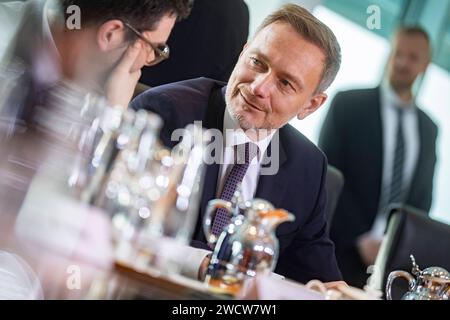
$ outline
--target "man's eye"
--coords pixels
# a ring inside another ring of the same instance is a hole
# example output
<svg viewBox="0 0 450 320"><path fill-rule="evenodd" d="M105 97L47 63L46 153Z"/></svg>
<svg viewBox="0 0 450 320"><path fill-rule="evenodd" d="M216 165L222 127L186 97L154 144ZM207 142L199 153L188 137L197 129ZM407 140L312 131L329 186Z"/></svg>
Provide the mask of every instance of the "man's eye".
<svg viewBox="0 0 450 320"><path fill-rule="evenodd" d="M260 67L262 66L262 63L257 59L253 57L250 57L250 59L253 65Z"/></svg>
<svg viewBox="0 0 450 320"><path fill-rule="evenodd" d="M292 90L296 91L295 90L293 86L288 80L284 79L280 79L280 83L284 90L285 89Z"/></svg>

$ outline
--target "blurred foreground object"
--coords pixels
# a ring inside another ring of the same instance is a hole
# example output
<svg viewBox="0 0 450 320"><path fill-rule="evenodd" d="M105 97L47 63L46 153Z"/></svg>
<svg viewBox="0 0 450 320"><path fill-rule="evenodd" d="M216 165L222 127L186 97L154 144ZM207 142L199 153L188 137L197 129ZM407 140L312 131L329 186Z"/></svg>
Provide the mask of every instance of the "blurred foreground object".
<svg viewBox="0 0 450 320"><path fill-rule="evenodd" d="M209 140L203 128L191 125L183 132L183 140L170 152L164 148L156 146L148 148L148 137L143 136L139 144L123 150L114 167L105 189L105 193L109 202L113 202L114 225L118 231L116 259L132 265L138 270L145 270L150 267L155 268L164 273L178 273L184 261L183 251L178 248L188 244L191 239L197 218L200 201L200 194L203 188L205 143ZM150 140L154 141L159 132L154 131Z"/></svg>

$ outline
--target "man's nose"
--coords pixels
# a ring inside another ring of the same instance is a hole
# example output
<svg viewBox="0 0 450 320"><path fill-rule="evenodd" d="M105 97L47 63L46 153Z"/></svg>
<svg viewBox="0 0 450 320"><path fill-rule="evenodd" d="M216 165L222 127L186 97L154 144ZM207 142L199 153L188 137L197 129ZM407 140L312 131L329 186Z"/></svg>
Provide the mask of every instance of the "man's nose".
<svg viewBox="0 0 450 320"><path fill-rule="evenodd" d="M252 94L260 98L266 98L269 96L271 89L272 91L273 84L272 77L270 73L264 73L266 74L261 74L257 76L250 86Z"/></svg>
<svg viewBox="0 0 450 320"><path fill-rule="evenodd" d="M406 57L403 55L401 56L396 57L395 61L394 61L397 68L401 68L402 69L408 66L409 65L407 57Z"/></svg>

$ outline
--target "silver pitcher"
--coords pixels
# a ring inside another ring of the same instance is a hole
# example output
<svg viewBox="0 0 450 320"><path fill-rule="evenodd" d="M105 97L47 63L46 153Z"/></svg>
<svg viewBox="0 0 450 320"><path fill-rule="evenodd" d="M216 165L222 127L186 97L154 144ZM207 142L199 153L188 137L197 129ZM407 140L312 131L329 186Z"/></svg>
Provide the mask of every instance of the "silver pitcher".
<svg viewBox="0 0 450 320"><path fill-rule="evenodd" d="M274 269L277 262L279 251L279 243L274 231L278 225L286 221L291 221L295 219L294 215L284 210L274 208L272 204L262 199L247 200L240 208L242 213L234 216L229 226L224 229L217 241L208 268L205 280L213 291L234 295L238 294L244 286L246 280L262 273L270 273ZM221 200L214 200L209 203L206 215L210 216L218 208L224 208L232 214L233 203ZM207 229L207 236L211 233ZM212 221L206 217L206 221Z"/></svg>
<svg viewBox="0 0 450 320"><path fill-rule="evenodd" d="M389 274L386 286L386 296L387 300L392 300L391 289L393 281L399 277L405 278L408 282L409 286L409 291L403 295L402 300L450 300L450 273L445 269L438 267L430 267L421 271L416 263L413 255L410 256L413 266L412 271L412 276L410 273L403 271L394 271Z"/></svg>

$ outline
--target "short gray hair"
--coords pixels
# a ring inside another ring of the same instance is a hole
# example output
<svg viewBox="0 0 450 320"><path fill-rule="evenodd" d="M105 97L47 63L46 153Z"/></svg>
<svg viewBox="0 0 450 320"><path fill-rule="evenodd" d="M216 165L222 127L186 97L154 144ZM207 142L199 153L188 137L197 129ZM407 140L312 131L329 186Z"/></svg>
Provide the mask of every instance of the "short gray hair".
<svg viewBox="0 0 450 320"><path fill-rule="evenodd" d="M323 92L329 87L334 80L340 68L341 62L341 51L340 46L334 34L329 27L312 15L309 11L304 8L294 4L287 4L268 16L259 27L256 32L257 35L261 30L274 23L279 22L287 23L295 29L303 38L319 47L323 52L325 56L325 64L320 81L315 92Z"/></svg>

